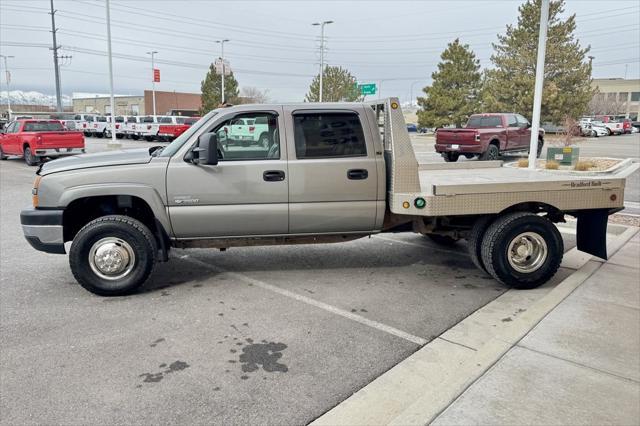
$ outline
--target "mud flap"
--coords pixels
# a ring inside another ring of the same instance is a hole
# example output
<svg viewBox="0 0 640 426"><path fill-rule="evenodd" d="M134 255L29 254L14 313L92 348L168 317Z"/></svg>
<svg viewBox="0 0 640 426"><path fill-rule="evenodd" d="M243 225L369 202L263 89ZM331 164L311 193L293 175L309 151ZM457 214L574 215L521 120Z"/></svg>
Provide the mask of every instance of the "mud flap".
<svg viewBox="0 0 640 426"><path fill-rule="evenodd" d="M582 211L577 214L577 249L605 260L607 260L606 233L607 230L608 216L614 212L609 209L591 209Z"/></svg>

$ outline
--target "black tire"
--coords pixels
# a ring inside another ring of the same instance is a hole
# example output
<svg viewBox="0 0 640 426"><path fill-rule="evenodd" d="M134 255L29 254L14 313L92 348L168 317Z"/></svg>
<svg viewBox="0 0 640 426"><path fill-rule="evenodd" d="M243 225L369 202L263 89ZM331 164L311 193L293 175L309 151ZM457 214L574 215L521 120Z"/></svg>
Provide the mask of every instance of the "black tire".
<svg viewBox="0 0 640 426"><path fill-rule="evenodd" d="M445 161L446 162L457 162L460 154L456 152L447 152L442 154Z"/></svg>
<svg viewBox="0 0 640 426"><path fill-rule="evenodd" d="M38 157L32 153L31 148L27 145L24 149L24 158L27 165L31 166L35 166L39 165L40 161L39 157Z"/></svg>
<svg viewBox="0 0 640 426"><path fill-rule="evenodd" d="M82 228L74 238L69 255L70 266L73 274L82 287L95 294L103 296L117 296L131 293L145 282L153 270L157 255L157 244L151 231L141 222L128 216L118 215L111 215L98 218L90 222ZM128 247L133 252L134 260L128 272L120 278L114 279L106 279L95 272L90 263L90 254L94 245L105 238L117 239L121 242L119 247Z"/></svg>
<svg viewBox="0 0 640 426"><path fill-rule="evenodd" d="M481 154L480 159L480 160L485 161L498 160L499 156L499 147L493 144L490 144L485 152Z"/></svg>
<svg viewBox="0 0 640 426"><path fill-rule="evenodd" d="M465 158L469 159L473 159L475 156L474 154L464 154Z"/></svg>
<svg viewBox="0 0 640 426"><path fill-rule="evenodd" d="M456 244L458 240L450 236L445 235L433 234L424 234L428 237L434 242L439 245L446 246L452 246Z"/></svg>
<svg viewBox="0 0 640 426"><path fill-rule="evenodd" d="M152 142L154 140L154 136L144 136L144 140L148 142Z"/></svg>
<svg viewBox="0 0 640 426"><path fill-rule="evenodd" d="M8 158L4 153L0 144L0 160L7 160Z"/></svg>
<svg viewBox="0 0 640 426"><path fill-rule="evenodd" d="M116 134L116 139L123 139L124 137L124 135L122 134Z"/></svg>
<svg viewBox="0 0 640 426"><path fill-rule="evenodd" d="M105 137L105 133L104 131L102 132L96 133L95 135L96 137L101 139Z"/></svg>
<svg viewBox="0 0 640 426"><path fill-rule="evenodd" d="M564 248L562 237L552 222L547 219L528 212L516 212L499 217L489 226L483 238L482 245L482 261L488 273L500 282L514 288L521 289L530 289L535 288L547 282L557 271L562 260ZM526 252L520 255L528 263L533 255L533 265L530 271L518 270L509 259L509 250L512 243L516 243L516 239L536 247L542 247L541 241L546 245L546 251L540 250L544 255L530 254ZM534 258L539 258L537 263ZM537 237L539 242L535 243Z"/></svg>
<svg viewBox="0 0 640 426"><path fill-rule="evenodd" d="M483 216L476 220L467 239L468 245L468 252L472 261L477 268L486 273L487 271L482 260L482 242L486 231L496 217L489 215L487 216Z"/></svg>
<svg viewBox="0 0 640 426"><path fill-rule="evenodd" d="M536 158L540 158L544 144L544 140L540 139L539 138L538 143L536 157Z"/></svg>
<svg viewBox="0 0 640 426"><path fill-rule="evenodd" d="M135 140L135 141L139 140L140 137L137 135L131 135L131 139Z"/></svg>

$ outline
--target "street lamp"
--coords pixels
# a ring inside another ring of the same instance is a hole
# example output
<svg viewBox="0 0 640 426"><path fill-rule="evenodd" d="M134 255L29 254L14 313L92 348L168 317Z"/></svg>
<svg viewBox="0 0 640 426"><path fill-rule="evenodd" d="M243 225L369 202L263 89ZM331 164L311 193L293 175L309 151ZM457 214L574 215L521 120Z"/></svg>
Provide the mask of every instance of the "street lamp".
<svg viewBox="0 0 640 426"><path fill-rule="evenodd" d="M225 104L225 84L224 86L225 78L225 72L224 51L224 43L231 41L228 39L225 39L221 40L216 40L216 44L217 43L221 45L221 60L222 64L221 93L221 104Z"/></svg>
<svg viewBox="0 0 640 426"><path fill-rule="evenodd" d="M154 117L156 114L156 107L155 86L155 73L154 56L159 52L157 51L151 51L145 53L151 55L152 80L152 92L153 112Z"/></svg>
<svg viewBox="0 0 640 426"><path fill-rule="evenodd" d="M112 47L111 38L110 15L110 0L106 0L105 4L106 8L107 37L108 47L108 58L109 72L110 92L111 114L111 141L106 145L110 149L119 149L121 146L116 139L115 125L116 107L114 97L113 71L112 60Z"/></svg>
<svg viewBox="0 0 640 426"><path fill-rule="evenodd" d="M7 59L15 57L11 55L0 55L4 62L5 76L6 83L7 89L7 106L8 120L11 121L11 116L10 93L9 86L10 84L10 73L8 69L7 60Z"/></svg>
<svg viewBox="0 0 640 426"><path fill-rule="evenodd" d="M314 26L321 26L320 53L320 70L319 77L320 75L319 86L319 102L322 102L323 98L323 82L324 60L324 26L331 23L335 22L330 20L328 21L317 22L312 24Z"/></svg>
<svg viewBox="0 0 640 426"><path fill-rule="evenodd" d="M411 83L410 88L410 106L413 107L413 89L415 84L423 82L425 80L418 80L420 81L415 81Z"/></svg>

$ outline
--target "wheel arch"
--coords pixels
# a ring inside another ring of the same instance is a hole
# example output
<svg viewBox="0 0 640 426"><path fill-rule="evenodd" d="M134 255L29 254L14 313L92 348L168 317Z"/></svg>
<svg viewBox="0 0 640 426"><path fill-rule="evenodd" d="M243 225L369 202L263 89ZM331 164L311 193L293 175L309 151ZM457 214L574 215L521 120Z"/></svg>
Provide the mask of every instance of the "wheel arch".
<svg viewBox="0 0 640 426"><path fill-rule="evenodd" d="M498 213L499 216L515 212L528 212L538 214L546 213L546 217L550 220L555 223L564 221L564 213L557 207L551 204L537 201L527 202L514 204L504 209Z"/></svg>

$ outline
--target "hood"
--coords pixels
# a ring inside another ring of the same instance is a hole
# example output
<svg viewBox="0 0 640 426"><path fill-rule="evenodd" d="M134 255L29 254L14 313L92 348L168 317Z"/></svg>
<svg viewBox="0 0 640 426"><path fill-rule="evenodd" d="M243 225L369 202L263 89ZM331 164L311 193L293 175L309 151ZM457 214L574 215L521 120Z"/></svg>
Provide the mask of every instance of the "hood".
<svg viewBox="0 0 640 426"><path fill-rule="evenodd" d="M152 157L151 154L156 147L149 149L145 148L139 149L111 151L91 154L84 154L66 157L47 162L40 166L37 174L42 175L59 172L88 168L149 163Z"/></svg>

